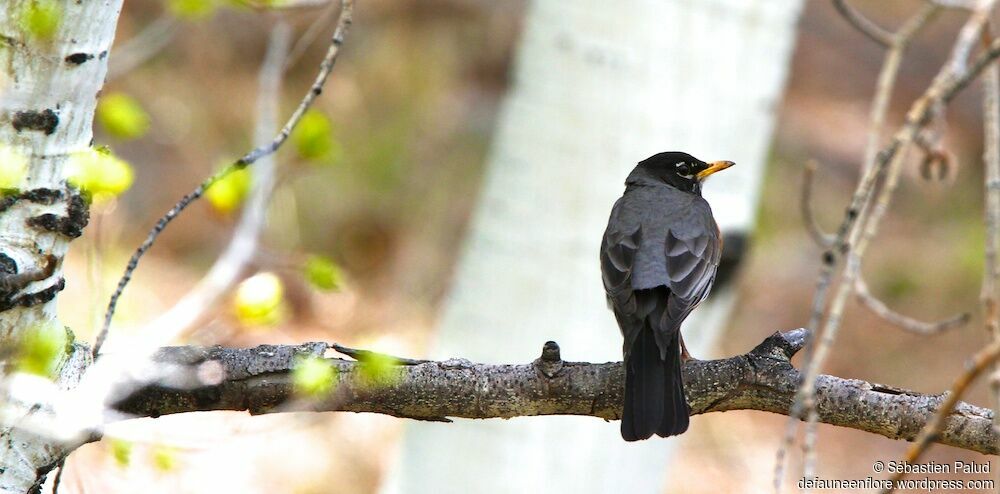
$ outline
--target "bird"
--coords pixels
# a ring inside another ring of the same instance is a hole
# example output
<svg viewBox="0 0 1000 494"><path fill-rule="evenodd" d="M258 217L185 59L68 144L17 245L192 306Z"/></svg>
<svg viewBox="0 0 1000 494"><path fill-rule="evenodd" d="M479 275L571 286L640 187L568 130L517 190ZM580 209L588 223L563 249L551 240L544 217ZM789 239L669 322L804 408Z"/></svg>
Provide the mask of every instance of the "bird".
<svg viewBox="0 0 1000 494"><path fill-rule="evenodd" d="M609 307L613 311L623 338L625 379L621 434L625 441L645 440L655 435L666 437L682 434L688 429L690 411L684 391L681 370L682 361L691 360L680 333L682 322L709 294L721 260L722 237L709 204L701 195L703 181L711 175L734 165L731 161L704 162L684 152L662 152L640 161L626 178L624 195L613 205L600 250L602 278Z"/></svg>

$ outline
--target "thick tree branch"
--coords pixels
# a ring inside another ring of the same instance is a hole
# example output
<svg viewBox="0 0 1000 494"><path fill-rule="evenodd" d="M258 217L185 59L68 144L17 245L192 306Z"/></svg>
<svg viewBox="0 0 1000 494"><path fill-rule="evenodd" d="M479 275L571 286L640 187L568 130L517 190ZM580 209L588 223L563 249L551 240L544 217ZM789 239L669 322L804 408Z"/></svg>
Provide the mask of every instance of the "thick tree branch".
<svg viewBox="0 0 1000 494"><path fill-rule="evenodd" d="M543 356L530 364L516 365L479 364L459 359L396 367L390 384L375 387L360 377L358 362L331 358L338 371L335 391L322 403L310 403L310 410L372 412L413 419L442 421L451 417L474 418L504 418L543 415L582 415L618 420L622 398L622 368L620 362L595 364L562 361L554 344L547 344ZM264 346L248 349L173 347L161 350L155 359L175 370L157 384L139 387L122 385L128 396L119 396L112 408L141 417L195 411L220 410L247 410L254 414L285 411L295 399L290 370L300 355L322 355L330 346L322 342L293 346ZM683 371L692 414L734 410L758 410L787 415L793 402L801 375L789 360L804 344L808 331L801 329L772 335L747 354L719 360L687 362ZM942 395L928 395L861 381L823 375L817 380L816 409L820 422L871 432L893 439L913 441L943 401ZM992 428L992 411L961 402L949 416L937 442L986 454L1000 454L1000 436ZM215 369L210 374L223 377L215 385L202 385L207 366Z"/></svg>

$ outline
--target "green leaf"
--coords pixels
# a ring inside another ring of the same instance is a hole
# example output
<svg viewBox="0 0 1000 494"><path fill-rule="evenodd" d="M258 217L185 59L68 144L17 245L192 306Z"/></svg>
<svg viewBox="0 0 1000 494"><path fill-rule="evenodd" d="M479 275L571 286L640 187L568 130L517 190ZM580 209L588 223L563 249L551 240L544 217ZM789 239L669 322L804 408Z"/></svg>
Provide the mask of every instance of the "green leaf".
<svg viewBox="0 0 1000 494"><path fill-rule="evenodd" d="M29 34L32 38L43 40L47 40L53 37L60 26L63 16L62 6L54 0L30 0L22 3L19 19L19 24L22 30Z"/></svg>
<svg viewBox="0 0 1000 494"><path fill-rule="evenodd" d="M209 17L214 13L218 6L216 0L169 0L168 5L168 10L174 15L180 18L193 21L201 20Z"/></svg>
<svg viewBox="0 0 1000 494"><path fill-rule="evenodd" d="M329 361L317 356L307 356L298 359L293 368L292 377L294 389L297 394L309 397L319 397L327 394L334 388L337 370Z"/></svg>
<svg viewBox="0 0 1000 494"><path fill-rule="evenodd" d="M33 374L49 378L54 377L66 352L66 347L69 342L66 328L54 323L43 323L28 329L22 340L19 348L17 369L22 372Z"/></svg>
<svg viewBox="0 0 1000 494"><path fill-rule="evenodd" d="M154 448L152 452L152 457L153 465L158 471L167 472L174 470L177 465L177 451L172 447L160 445Z"/></svg>
<svg viewBox="0 0 1000 494"><path fill-rule="evenodd" d="M281 279L273 273L263 272L246 279L237 288L233 301L234 310L237 317L243 324L251 326L271 326L280 322L284 314L284 288Z"/></svg>
<svg viewBox="0 0 1000 494"><path fill-rule="evenodd" d="M240 168L232 171L211 185L205 192L204 196L217 211L223 214L229 214L236 210L244 201L250 192L252 183L252 176L248 168Z"/></svg>
<svg viewBox="0 0 1000 494"><path fill-rule="evenodd" d="M131 165L114 155L106 148L97 148L75 153L69 157L66 167L66 172L70 183L91 195L95 201L105 200L118 196L130 187L134 180L134 175Z"/></svg>
<svg viewBox="0 0 1000 494"><path fill-rule="evenodd" d="M133 444L128 441L120 439L112 439L110 443L112 456L117 464L121 467L127 467L130 463Z"/></svg>
<svg viewBox="0 0 1000 494"><path fill-rule="evenodd" d="M310 284L322 291L331 291L339 289L341 285L343 276L340 267L332 260L324 256L313 255L307 261L305 267L305 275Z"/></svg>
<svg viewBox="0 0 1000 494"><path fill-rule="evenodd" d="M151 125L149 117L137 100L123 93L114 93L103 97L98 102L96 117L101 126L111 135L123 139L132 139L140 137L146 133Z"/></svg>
<svg viewBox="0 0 1000 494"><path fill-rule="evenodd" d="M292 137L297 153L304 159L316 162L332 162L339 156L340 152L339 146L333 137L333 131L331 122L324 114L314 109L310 109L305 113L293 132Z"/></svg>
<svg viewBox="0 0 1000 494"><path fill-rule="evenodd" d="M397 359L391 356L377 353L373 353L367 355L361 359L359 366L360 376L365 384L381 387L393 385L397 382L400 376L397 371L400 363Z"/></svg>

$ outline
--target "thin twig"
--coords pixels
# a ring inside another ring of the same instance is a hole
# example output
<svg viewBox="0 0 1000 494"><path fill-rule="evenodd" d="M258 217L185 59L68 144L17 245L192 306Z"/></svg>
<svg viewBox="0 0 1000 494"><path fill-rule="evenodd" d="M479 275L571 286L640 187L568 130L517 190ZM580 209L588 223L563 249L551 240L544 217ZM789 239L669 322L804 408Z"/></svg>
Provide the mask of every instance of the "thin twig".
<svg viewBox="0 0 1000 494"><path fill-rule="evenodd" d="M871 117L872 123L862 174L845 217L836 234L834 248L824 253L823 266L817 281L809 327L816 332L807 346L804 377L790 415L790 421L782 444L779 449L774 481L775 491L780 491L785 453L794 441L796 426L794 419L807 419L806 444L814 442L808 436L815 434L815 423L807 420L810 411L815 405L815 379L836 337L846 300L852 289L868 239L874 234L875 228L868 225L878 189L876 209L882 210L874 215L877 223L887 206L907 148L922 128L928 124L941 104L945 103L979 71L975 68L961 74L952 74L944 68L922 97L913 104L904 124L881 153L875 153L886 108L902 55L911 40L934 15L937 6L928 5L907 22L892 38L891 48L881 71ZM846 258L840 283L832 301L828 298L839 254ZM805 466L814 463L808 450Z"/></svg>
<svg viewBox="0 0 1000 494"><path fill-rule="evenodd" d="M230 290L255 254L261 233L266 223L266 213L276 182L276 165L273 155L262 158L253 168L252 189L232 238L224 252L219 256L203 279L176 304L143 329L142 335L160 335L159 340L169 341L191 328ZM266 143L276 131L282 79L291 42L291 29L285 21L279 21L272 30L267 51L258 76L257 121L254 140L258 143Z"/></svg>
<svg viewBox="0 0 1000 494"><path fill-rule="evenodd" d="M877 79L872 105L870 109L868 135L863 160L862 169L868 171L875 163L877 153L880 149L886 117L903 56L914 36L935 16L939 9L933 5L927 5L905 23L894 36L891 48L886 54Z"/></svg>
<svg viewBox="0 0 1000 494"><path fill-rule="evenodd" d="M876 315L908 332L924 335L938 334L965 324L971 319L971 314L966 312L939 321L931 322L922 321L905 315L893 310L871 293L863 276L859 275L855 281L855 293L858 301Z"/></svg>
<svg viewBox="0 0 1000 494"><path fill-rule="evenodd" d="M976 7L977 0L925 0L927 3L936 5L944 8L970 10Z"/></svg>
<svg viewBox="0 0 1000 494"><path fill-rule="evenodd" d="M65 468L66 458L60 460L56 466L56 473L55 477L53 481L52 494L58 494L60 487Z"/></svg>
<svg viewBox="0 0 1000 494"><path fill-rule="evenodd" d="M362 362L374 359L383 359L390 360L399 365L405 365L407 366L433 362L429 360L417 359L398 357L367 350L350 348L336 343L333 343L329 346L339 353L343 354Z"/></svg>
<svg viewBox="0 0 1000 494"><path fill-rule="evenodd" d="M937 438L944 428L946 418L952 411L966 390L985 369L995 363L1000 355L1000 341L995 341L975 355L972 360L966 363L966 371L955 380L933 417L927 422L914 442L907 451L905 462L911 464L915 464L926 450ZM905 474L905 469L899 469L891 479L892 487L881 492L888 493L893 492L895 485Z"/></svg>
<svg viewBox="0 0 1000 494"><path fill-rule="evenodd" d="M826 249L830 248L833 244L834 238L832 234L824 232L815 216L812 201L813 186L817 164L816 160L809 160L806 164L803 174L803 181L800 198L800 209L807 231L819 247Z"/></svg>
<svg viewBox="0 0 1000 494"><path fill-rule="evenodd" d="M977 42L980 38L985 26L988 22L994 6L997 0L978 0L977 4L972 9L972 13L967 21L963 26L959 33L955 48L949 60L950 71L954 73L960 73L965 70L969 57Z"/></svg>
<svg viewBox="0 0 1000 494"><path fill-rule="evenodd" d="M834 265L834 259L829 259L821 273L816 296L813 307L821 312L819 316L814 312L814 323L823 322L815 340L810 342L802 385L792 413L799 417L806 415L815 405L815 380L832 347L839 329L846 301L860 273L860 266L867 247L876 234L894 194L908 149L924 127L930 123L952 97L985 67L975 64L968 71L964 62L970 50L967 32L979 33L988 17L977 11L971 15L962 29L949 58L927 90L911 107L903 126L894 136L889 146L875 156L875 164L867 170L855 193L855 198L841 226L835 244L837 250L844 253L846 257L839 286L827 306L827 292ZM922 12L907 26L915 26L905 34L912 37L932 15ZM991 9L996 0L983 0L979 7L984 10ZM805 434L815 434L816 428L815 422L807 422ZM780 479L775 479L776 485L780 485ZM865 181L870 174L871 182ZM956 63L960 58L964 63Z"/></svg>
<svg viewBox="0 0 1000 494"><path fill-rule="evenodd" d="M867 210L874 194L876 183L903 142L897 138L886 149L886 153L881 157L877 153L887 110L903 54L913 38L933 17L937 9L934 5L929 5L922 9L902 26L897 33L891 35L890 49L886 56L876 84L876 91L870 114L869 134L862 165L862 176L851 201L847 215L832 242L832 247L823 254L823 267L817 280L816 291L811 311L809 326L813 331L805 353L807 374L800 388L800 397L794 403L782 442L777 454L774 481L775 492L780 492L785 460L785 452L794 442L798 426L797 419L805 420L805 456L804 467L815 463L810 445L815 443L816 425L814 421L808 420L815 405L814 392L812 381L818 373L818 367L814 367L814 362L823 362L827 346L833 343L837 325L832 326L834 332L828 333L829 326L820 326L827 306L827 295L833 279L837 252L848 253L856 222ZM846 3L835 1L835 5L847 19L857 26L857 20L862 19ZM877 32L858 27L867 34Z"/></svg>
<svg viewBox="0 0 1000 494"><path fill-rule="evenodd" d="M260 11L283 11L309 9L313 9L327 5L331 0L288 0L279 2L275 2L271 0L235 0L239 3L247 7Z"/></svg>
<svg viewBox="0 0 1000 494"><path fill-rule="evenodd" d="M893 34L875 23L863 15L848 4L846 0L834 0L834 5L842 16L855 28L869 38L884 47L890 47L893 43Z"/></svg>
<svg viewBox="0 0 1000 494"><path fill-rule="evenodd" d="M336 6L332 1L329 6L317 17L295 43L291 49L285 63L285 70L295 65L305 52L324 31L336 12Z"/></svg>
<svg viewBox="0 0 1000 494"><path fill-rule="evenodd" d="M817 435L814 431L810 431L809 427L817 427L819 420L819 415L815 406L807 412L806 423L806 433L802 441L803 461L803 478L808 479L814 479L816 476L816 469L817 459L815 454L817 439ZM811 492L807 486L802 492Z"/></svg>
<svg viewBox="0 0 1000 494"><path fill-rule="evenodd" d="M981 293L987 333L994 343L1000 342L1000 280L1000 263L997 258L1000 247L1000 66L993 62L983 74L983 111L984 145L983 158L985 171L984 176L984 220L986 233L985 246L985 262ZM1000 365L995 364L989 385L994 404L994 428L1000 428L1000 419L996 418L1000 410ZM983 43L988 47L993 37L988 25L983 33Z"/></svg>
<svg viewBox="0 0 1000 494"><path fill-rule="evenodd" d="M352 21L353 0L343 0L339 20L329 48L320 65L320 69L312 85L284 126L270 143L255 148L231 165L209 178L184 197L161 218L157 222L144 241L133 254L109 302L102 328L95 342L93 353L96 358L107 335L117 303L137 266L139 261L149 249L166 226L189 205L203 195L206 189L232 171L251 165L258 160L275 152L288 138L292 131L321 92L331 72Z"/></svg>
<svg viewBox="0 0 1000 494"><path fill-rule="evenodd" d="M958 65L950 63L945 65L926 92L912 106L905 123L882 153L876 153L875 162L867 171L856 191L847 215L837 235L837 248L847 254L843 278L829 309L818 317L826 320L817 339L819 342L809 361L803 387L807 393L813 392L810 382L814 378L834 339L846 299L859 272L861 259L869 242L875 236L879 224L887 210L897 183L905 156L905 151L916 138L920 130L930 122L939 108L953 97L957 90L979 73L976 69L961 73L952 72ZM966 51L959 39L952 53L952 58L961 57ZM971 16L967 24L986 21L982 17ZM925 22L931 16L921 12L916 18ZM825 301L825 292L816 296L819 301ZM906 33L910 37L918 31L915 27ZM876 185L881 177L881 186L876 193ZM907 23L919 27L921 23ZM825 304L814 304L822 309Z"/></svg>

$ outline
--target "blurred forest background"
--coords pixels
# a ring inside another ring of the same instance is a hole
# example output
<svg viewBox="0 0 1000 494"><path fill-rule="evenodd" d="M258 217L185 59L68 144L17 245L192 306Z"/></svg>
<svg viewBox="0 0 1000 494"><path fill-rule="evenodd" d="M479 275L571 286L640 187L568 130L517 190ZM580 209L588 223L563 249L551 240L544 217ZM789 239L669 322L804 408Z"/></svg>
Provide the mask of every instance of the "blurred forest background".
<svg viewBox="0 0 1000 494"><path fill-rule="evenodd" d="M279 324L262 328L242 325L227 304L190 339L194 343L236 345L324 340L406 356L420 356L431 333L477 193L498 107L505 90L525 3L469 0L367 0L357 10L353 30L317 108L331 119L335 147L325 160L307 162L286 149L278 154L281 184L275 196L257 268L278 274L285 283L287 311ZM83 338L92 338L96 319L129 254L160 214L222 163L252 147L257 73L276 15L239 8L222 8L178 20L169 44L149 62L108 82L104 94L123 93L135 98L151 117L147 135L125 142L97 128L97 144L106 144L135 167L136 182L128 194L94 209L92 223L68 257L69 283L60 301L61 318ZM753 246L739 280L740 301L724 342L711 357L744 353L770 333L806 324L821 252L807 236L797 206L804 164L811 158L820 162L814 200L821 221L831 227L839 220L858 175L871 97L883 50L850 28L825 0L806 2L787 90L780 112ZM249 418L243 413L218 412L132 421L112 426L106 441L86 446L70 458L63 482L67 492L127 492L142 484L152 492L375 492L395 453L401 421L389 417L340 413ZM983 260L980 96L974 86L949 107L945 143L956 159L946 178L927 179L913 162L864 270L871 290L898 311L931 321L977 308ZM897 329L852 303L826 373L934 393L945 390L962 368L963 360L987 340L980 318L940 336L917 337ZM690 431L680 439L683 452L666 492L743 492L748 486L768 487L785 418L758 411L695 416ZM234 217L202 201L166 232L140 270L121 304L118 331L140 326L173 303L197 281L229 239ZM820 425L820 478L861 478L871 474L872 461L898 459L907 445L857 431ZM904 62L889 118L893 125L932 78L965 14L946 11L916 40ZM282 108L286 116L313 78L334 18L319 40L288 70ZM345 279L337 292L317 293L300 276L301 259L312 253L331 257L341 267ZM117 33L119 47L150 24L171 14L159 0L128 0ZM922 3L915 0L857 1L853 4L887 26L896 25ZM981 456L937 445L927 459L945 462ZM284 13L300 34L317 18L319 10ZM966 399L986 406L986 387L980 384ZM572 342L562 342L566 358L572 359Z"/></svg>

